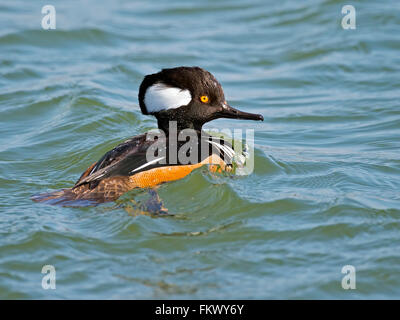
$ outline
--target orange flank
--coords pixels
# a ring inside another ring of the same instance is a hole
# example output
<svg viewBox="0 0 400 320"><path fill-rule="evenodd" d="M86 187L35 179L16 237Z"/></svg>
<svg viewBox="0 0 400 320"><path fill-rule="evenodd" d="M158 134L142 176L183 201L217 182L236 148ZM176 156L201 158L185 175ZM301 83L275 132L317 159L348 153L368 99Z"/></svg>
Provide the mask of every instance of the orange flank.
<svg viewBox="0 0 400 320"><path fill-rule="evenodd" d="M151 188L163 183L177 180L183 178L189 174L194 170L204 165L210 165L209 168L211 172L221 172L225 170L229 171L230 169L220 157L214 154L201 162L196 164L167 166L163 167L155 168L135 174L131 176L117 176L106 178L100 181L97 186L91 189L89 184L83 184L71 189L64 189L38 195L33 197L33 201L44 202L48 202L52 204L73 205L78 203L77 200L90 200L98 203L115 200L126 192L136 188ZM88 175L94 166L94 163L80 177L79 181Z"/></svg>
<svg viewBox="0 0 400 320"><path fill-rule="evenodd" d="M204 165L210 164L210 170L214 172L219 168L225 168L226 165L222 159L216 155L212 155L201 162L196 164L188 165L182 165L170 166L155 168L142 172L141 172L129 177L130 182L133 188L137 187L144 188L153 187L162 183L176 180L181 179L189 174L194 170Z"/></svg>

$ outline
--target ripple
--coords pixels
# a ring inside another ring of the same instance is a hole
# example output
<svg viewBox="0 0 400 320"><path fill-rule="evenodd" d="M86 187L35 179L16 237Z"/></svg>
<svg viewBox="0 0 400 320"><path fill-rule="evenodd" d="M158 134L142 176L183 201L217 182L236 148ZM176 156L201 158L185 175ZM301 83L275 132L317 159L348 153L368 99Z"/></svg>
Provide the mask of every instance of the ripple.
<svg viewBox="0 0 400 320"><path fill-rule="evenodd" d="M0 36L0 44L7 45L21 45L26 46L28 45L36 47L60 47L64 48L74 46L79 44L80 46L91 45L112 45L115 39L119 39L112 33L101 29L93 28L81 28L83 29L69 30L61 30L57 29L50 32L44 32L41 30L26 30L19 32L7 34Z"/></svg>

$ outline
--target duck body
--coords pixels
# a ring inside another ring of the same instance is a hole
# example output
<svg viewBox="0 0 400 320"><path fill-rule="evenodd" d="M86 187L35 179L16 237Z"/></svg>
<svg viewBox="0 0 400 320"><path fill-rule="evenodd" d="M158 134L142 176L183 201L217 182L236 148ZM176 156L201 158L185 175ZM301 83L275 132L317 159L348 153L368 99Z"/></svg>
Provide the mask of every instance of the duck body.
<svg viewBox="0 0 400 320"><path fill-rule="evenodd" d="M72 188L64 189L49 193L45 193L34 197L33 200L39 202L46 202L50 204L57 204L72 205L101 203L115 200L125 193L136 188L153 188L163 183L183 178L194 170L203 166L209 166L210 171L223 170L230 170L233 159L232 155L234 151L228 142L222 139L216 139L221 142L215 142L216 138L202 131L200 140L213 142L207 151L201 150L201 143L197 144L198 149L195 156L197 161L190 163L182 163L177 153L179 149L185 142L170 143L168 136L163 141L166 146L166 161L148 161L147 151L155 142L148 138L148 133L136 136L120 144L108 152L85 170ZM170 157L172 152L176 153L175 157ZM223 145L222 150L217 145ZM178 161L169 161L174 158Z"/></svg>
<svg viewBox="0 0 400 320"><path fill-rule="evenodd" d="M201 128L204 123L221 117L257 120L263 120L261 115L242 112L231 107L226 103L221 85L209 72L197 67L180 67L169 69L164 69L158 73L146 76L139 89L139 102L142 113L156 116L161 134L155 136L153 132L149 132L132 137L108 152L85 170L72 188L64 189L34 196L32 200L49 204L72 205L92 205L115 200L128 191L137 188L152 188L163 183L180 179L186 176L196 169L208 164L211 170L230 170L235 152L228 142L205 133ZM188 148L188 139L177 138L188 129L193 138Z"/></svg>

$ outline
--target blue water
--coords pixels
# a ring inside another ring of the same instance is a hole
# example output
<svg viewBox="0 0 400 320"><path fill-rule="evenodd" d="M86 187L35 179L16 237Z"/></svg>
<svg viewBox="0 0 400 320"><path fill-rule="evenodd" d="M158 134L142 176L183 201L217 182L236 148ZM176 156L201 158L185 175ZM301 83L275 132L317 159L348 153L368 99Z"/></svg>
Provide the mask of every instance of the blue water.
<svg viewBox="0 0 400 320"><path fill-rule="evenodd" d="M0 9L0 299L86 298L97 299L242 298L323 299L400 298L400 72L400 3L391 1L256 1L93 1L1 1ZM140 113L137 98L138 87L144 75L179 65L198 65L212 72L223 85L228 103L241 109L263 114L265 122L219 120L208 123L207 128L255 129L255 172L248 177L225 179L211 176L201 169L182 180L164 185L158 191L173 217L164 218L135 214L131 203L146 198L146 193L136 192L116 202L90 208L64 208L35 203L30 200L32 194L71 186L88 166L121 141L155 127L157 121ZM43 30L41 9L46 3L56 6L57 30ZM353 4L356 10L356 30L342 30L342 5ZM56 290L43 290L41 268L48 264L56 268ZM353 265L356 271L356 290L344 290L341 285L344 265Z"/></svg>

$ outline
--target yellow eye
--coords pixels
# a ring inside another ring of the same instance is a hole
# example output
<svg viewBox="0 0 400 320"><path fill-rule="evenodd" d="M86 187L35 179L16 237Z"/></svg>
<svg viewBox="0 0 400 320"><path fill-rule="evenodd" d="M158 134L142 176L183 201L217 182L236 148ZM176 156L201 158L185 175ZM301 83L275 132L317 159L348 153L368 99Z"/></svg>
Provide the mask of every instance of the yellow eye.
<svg viewBox="0 0 400 320"><path fill-rule="evenodd" d="M203 103L207 103L209 100L208 96L204 95L200 97L200 101Z"/></svg>

